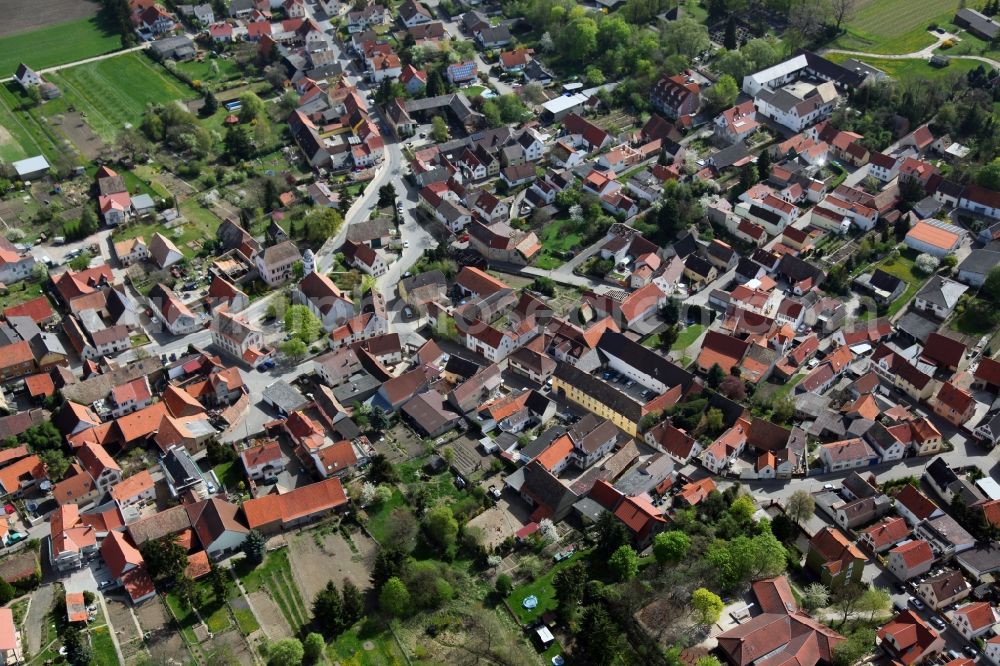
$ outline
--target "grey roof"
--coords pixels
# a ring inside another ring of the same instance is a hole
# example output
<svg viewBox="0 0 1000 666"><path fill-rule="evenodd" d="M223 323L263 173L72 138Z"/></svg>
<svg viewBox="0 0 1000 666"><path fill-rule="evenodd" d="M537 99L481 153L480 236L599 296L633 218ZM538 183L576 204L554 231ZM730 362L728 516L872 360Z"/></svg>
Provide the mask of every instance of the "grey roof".
<svg viewBox="0 0 1000 666"><path fill-rule="evenodd" d="M1000 252L993 251L986 249L975 249L958 265L958 270L986 275L994 267L1000 265Z"/></svg>
<svg viewBox="0 0 1000 666"><path fill-rule="evenodd" d="M161 464L169 479L175 488L182 488L196 483L202 479L202 474L197 465L193 460L187 450L182 447L175 447L170 448L163 457Z"/></svg>
<svg viewBox="0 0 1000 666"><path fill-rule="evenodd" d="M521 449L520 455L527 459L532 459L543 452L557 438L565 433L566 429L561 426L552 426L540 434L530 443Z"/></svg>
<svg viewBox="0 0 1000 666"><path fill-rule="evenodd" d="M598 342L597 349L605 354L613 356L644 372L669 387L680 385L683 391L687 391L694 381L694 376L690 373L666 358L621 334L611 330L606 330Z"/></svg>
<svg viewBox="0 0 1000 666"><path fill-rule="evenodd" d="M955 307L962 295L967 291L968 287L962 284L935 274L916 295L916 299L921 299L938 306L950 309Z"/></svg>
<svg viewBox="0 0 1000 666"><path fill-rule="evenodd" d="M610 385L588 374L565 362L558 362L554 375L561 380L566 382L588 396L606 405L611 409L636 423L641 419L642 405L627 395L622 393Z"/></svg>
<svg viewBox="0 0 1000 666"><path fill-rule="evenodd" d="M274 383L266 387L263 392L263 397L265 401L273 405L286 414L296 411L305 407L309 403L306 399L300 392L283 380L279 380Z"/></svg>
<svg viewBox="0 0 1000 666"><path fill-rule="evenodd" d="M923 316L917 312L910 311L897 321L896 326L897 330L903 333L912 339L923 343L929 335L938 329L940 324Z"/></svg>
<svg viewBox="0 0 1000 666"><path fill-rule="evenodd" d="M956 474L942 457L938 457L925 467L925 472L934 482L939 488L946 489L953 483L959 479Z"/></svg>
<svg viewBox="0 0 1000 666"><path fill-rule="evenodd" d="M1000 25L996 22L978 11L963 6L956 14L956 20L960 20L973 29L992 38L996 36L1000 31Z"/></svg>
<svg viewBox="0 0 1000 666"><path fill-rule="evenodd" d="M608 510L589 497L584 497L572 506L581 516L585 517L591 521L596 522Z"/></svg>

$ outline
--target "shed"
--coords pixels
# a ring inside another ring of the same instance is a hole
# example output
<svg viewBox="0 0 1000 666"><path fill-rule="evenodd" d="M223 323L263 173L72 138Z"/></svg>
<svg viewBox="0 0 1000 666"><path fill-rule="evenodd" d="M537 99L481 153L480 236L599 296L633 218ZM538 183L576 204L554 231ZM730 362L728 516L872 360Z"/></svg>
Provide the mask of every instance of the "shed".
<svg viewBox="0 0 1000 666"><path fill-rule="evenodd" d="M555 640L553 635L547 626L542 625L536 629L536 634L542 646L547 648Z"/></svg>
<svg viewBox="0 0 1000 666"><path fill-rule="evenodd" d="M43 155L36 156L13 162L13 166L19 178L23 181L35 180L47 174L51 167Z"/></svg>

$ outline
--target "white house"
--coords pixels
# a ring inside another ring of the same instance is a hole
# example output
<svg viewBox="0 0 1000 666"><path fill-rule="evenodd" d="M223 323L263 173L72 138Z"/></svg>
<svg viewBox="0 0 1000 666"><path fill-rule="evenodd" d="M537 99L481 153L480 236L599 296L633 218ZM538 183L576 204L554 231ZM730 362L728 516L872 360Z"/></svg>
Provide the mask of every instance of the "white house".
<svg viewBox="0 0 1000 666"><path fill-rule="evenodd" d="M294 264L302 260L302 256L296 246L290 241L285 241L268 247L256 256L256 263L260 277L268 285L275 286L283 283L291 277Z"/></svg>
<svg viewBox="0 0 1000 666"><path fill-rule="evenodd" d="M988 633L1000 620L996 609L991 606L988 601L968 603L957 608L950 613L952 625L969 641Z"/></svg>
<svg viewBox="0 0 1000 666"><path fill-rule="evenodd" d="M233 314L220 309L213 317L211 328L212 343L217 347L232 357L252 363L256 360L257 354L247 354L252 350L260 350L263 345L263 334L260 329L250 324L245 315Z"/></svg>
<svg viewBox="0 0 1000 666"><path fill-rule="evenodd" d="M213 498L185 506L194 532L210 559L215 560L236 552L241 546L249 531L236 517L240 508L232 503L213 497Z"/></svg>
<svg viewBox="0 0 1000 666"><path fill-rule="evenodd" d="M319 318L325 331L331 331L353 317L355 313L353 301L346 296L326 275L313 271L304 276L292 292L292 298L295 303L305 305L315 315Z"/></svg>

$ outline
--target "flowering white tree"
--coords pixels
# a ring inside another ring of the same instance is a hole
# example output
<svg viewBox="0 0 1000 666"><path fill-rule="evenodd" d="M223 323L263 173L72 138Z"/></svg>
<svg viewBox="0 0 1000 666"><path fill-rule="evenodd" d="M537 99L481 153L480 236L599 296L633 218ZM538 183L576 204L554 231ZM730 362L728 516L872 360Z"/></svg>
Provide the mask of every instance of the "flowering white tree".
<svg viewBox="0 0 1000 666"><path fill-rule="evenodd" d="M940 260L930 254L922 253L916 258L915 263L916 267L925 274L933 273L940 265Z"/></svg>
<svg viewBox="0 0 1000 666"><path fill-rule="evenodd" d="M547 543L555 543L558 539L558 533L553 522L549 519L543 519L539 524L539 531L543 539Z"/></svg>

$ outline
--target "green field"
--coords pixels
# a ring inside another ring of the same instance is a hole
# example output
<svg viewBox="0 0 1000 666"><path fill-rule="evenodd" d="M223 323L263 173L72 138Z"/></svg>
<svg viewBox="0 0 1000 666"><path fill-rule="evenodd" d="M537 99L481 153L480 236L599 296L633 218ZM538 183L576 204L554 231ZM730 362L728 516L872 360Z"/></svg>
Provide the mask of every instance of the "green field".
<svg viewBox="0 0 1000 666"><path fill-rule="evenodd" d="M977 61L968 60L952 59L947 67L933 67L927 61L916 59L894 60L864 57L856 57L856 59L878 68L894 79L902 81L909 80L917 80L936 79L955 73L964 74L978 67L981 63ZM829 60L840 63L852 57L847 54L828 54Z"/></svg>
<svg viewBox="0 0 1000 666"><path fill-rule="evenodd" d="M40 29L0 38L0 77L12 76L20 62L25 61L27 65L37 70L67 63L115 51L121 48L120 35L114 30L105 30L99 17L58 24Z"/></svg>
<svg viewBox="0 0 1000 666"><path fill-rule="evenodd" d="M526 624L538 618L547 611L554 611L558 605L553 584L553 578L557 572L583 557L588 551L580 551L552 567L546 574L527 584L514 589L507 601L520 623ZM523 605L523 601L533 594L537 599L539 604L533 609L526 609Z"/></svg>
<svg viewBox="0 0 1000 666"><path fill-rule="evenodd" d="M42 114L43 107L25 108L27 98L15 83L9 82L0 86L0 129L7 131L0 132L0 159L17 159L42 153L52 165L65 160L77 163L77 156L74 148L48 124ZM57 100L49 103L56 109L62 108L63 100Z"/></svg>
<svg viewBox="0 0 1000 666"><path fill-rule="evenodd" d="M915 260L917 255L915 251L904 248L899 257L887 260L877 267L882 270L906 282L907 288L904 293L891 304L886 311L885 316L892 317L905 307L920 289L929 277L915 270Z"/></svg>
<svg viewBox="0 0 1000 666"><path fill-rule="evenodd" d="M899 54L913 53L934 43L935 39L927 30L928 24L935 23L945 26L953 17L959 3L939 0L861 0L846 27L846 33L830 44L830 47L874 53Z"/></svg>
<svg viewBox="0 0 1000 666"><path fill-rule="evenodd" d="M128 124L136 125L140 122L147 105L194 99L198 95L141 53L130 53L121 56L62 70L49 78L62 89L67 102L86 114L88 125L105 141L113 140L118 131Z"/></svg>

